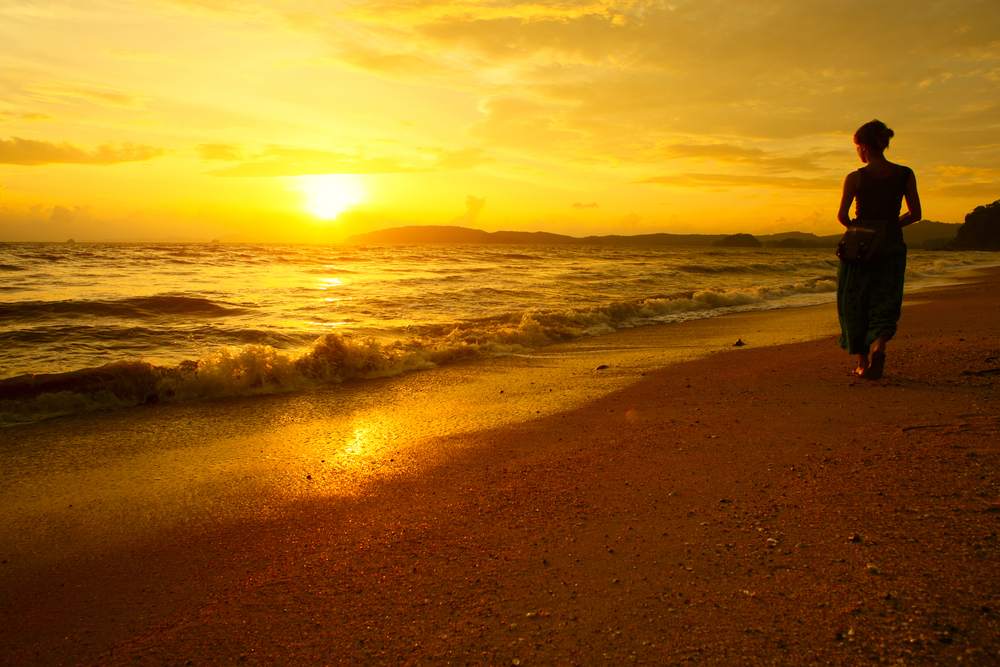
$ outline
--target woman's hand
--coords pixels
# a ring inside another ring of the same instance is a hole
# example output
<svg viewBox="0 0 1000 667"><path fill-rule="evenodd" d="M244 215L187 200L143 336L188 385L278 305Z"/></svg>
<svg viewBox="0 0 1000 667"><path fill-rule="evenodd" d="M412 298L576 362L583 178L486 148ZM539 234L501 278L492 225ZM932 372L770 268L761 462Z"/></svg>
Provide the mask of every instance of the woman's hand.
<svg viewBox="0 0 1000 667"><path fill-rule="evenodd" d="M918 221L922 218L922 212L914 174L911 173L904 196L907 205L908 211L899 217L899 223L901 227L911 224Z"/></svg>

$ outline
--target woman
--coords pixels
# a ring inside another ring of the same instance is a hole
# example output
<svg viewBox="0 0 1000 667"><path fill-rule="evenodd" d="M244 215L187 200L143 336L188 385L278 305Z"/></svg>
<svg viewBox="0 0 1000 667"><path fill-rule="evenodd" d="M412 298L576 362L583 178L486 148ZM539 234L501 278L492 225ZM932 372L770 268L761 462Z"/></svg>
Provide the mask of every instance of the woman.
<svg viewBox="0 0 1000 667"><path fill-rule="evenodd" d="M857 130L854 139L859 157L866 166L851 173L845 179L838 220L846 226L851 226L850 205L856 200L855 218L867 220L887 220L887 230L885 242L877 258L868 264L849 264L841 262L838 273L838 310L842 331L840 346L851 354L858 354L858 366L853 374L867 380L880 380L883 374L886 344L895 334L901 310L906 259L906 249L901 228L921 219L921 209L914 173L910 168L888 162L883 155L895 133L879 120L873 120ZM905 198L908 211L900 216L901 205Z"/></svg>

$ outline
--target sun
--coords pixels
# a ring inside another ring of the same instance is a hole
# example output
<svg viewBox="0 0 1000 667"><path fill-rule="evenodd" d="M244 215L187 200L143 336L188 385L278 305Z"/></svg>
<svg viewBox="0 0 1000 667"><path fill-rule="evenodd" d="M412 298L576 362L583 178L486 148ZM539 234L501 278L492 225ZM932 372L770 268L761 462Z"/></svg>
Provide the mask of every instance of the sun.
<svg viewBox="0 0 1000 667"><path fill-rule="evenodd" d="M298 177L298 189L306 193L306 199L305 210L321 219L332 219L354 206L363 202L367 195L362 186L361 180L358 176L351 174L330 174L328 175L314 175Z"/></svg>

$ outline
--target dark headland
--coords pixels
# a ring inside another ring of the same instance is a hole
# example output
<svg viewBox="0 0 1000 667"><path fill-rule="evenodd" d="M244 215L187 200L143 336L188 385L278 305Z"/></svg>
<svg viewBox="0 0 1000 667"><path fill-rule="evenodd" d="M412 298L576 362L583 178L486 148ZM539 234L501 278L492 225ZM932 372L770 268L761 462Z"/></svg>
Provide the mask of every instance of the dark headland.
<svg viewBox="0 0 1000 667"><path fill-rule="evenodd" d="M660 233L633 235L612 235L579 237L543 232L500 231L493 232L457 226L426 225L389 228L348 237L344 242L356 245L415 244L507 244L632 246L713 247L826 248L835 248L842 234L820 236L810 233L794 231L768 235L732 234L682 234ZM924 220L904 228L905 241L912 248L939 249L947 246L957 236L962 225L957 223L946 223Z"/></svg>

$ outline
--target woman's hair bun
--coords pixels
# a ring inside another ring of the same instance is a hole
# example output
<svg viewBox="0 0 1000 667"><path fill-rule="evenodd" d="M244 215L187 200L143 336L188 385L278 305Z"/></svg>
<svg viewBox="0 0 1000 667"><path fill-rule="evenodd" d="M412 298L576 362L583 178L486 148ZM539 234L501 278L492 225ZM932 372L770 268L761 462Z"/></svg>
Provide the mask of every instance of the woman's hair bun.
<svg viewBox="0 0 1000 667"><path fill-rule="evenodd" d="M890 139L894 136L894 132L879 120L873 120L861 126L854 135L854 142L859 145L864 145L873 148L884 150L888 148Z"/></svg>

